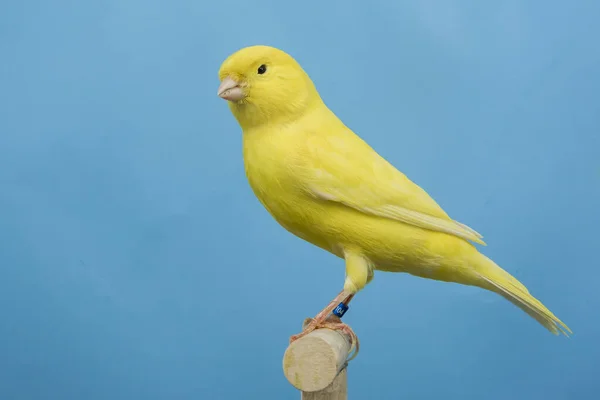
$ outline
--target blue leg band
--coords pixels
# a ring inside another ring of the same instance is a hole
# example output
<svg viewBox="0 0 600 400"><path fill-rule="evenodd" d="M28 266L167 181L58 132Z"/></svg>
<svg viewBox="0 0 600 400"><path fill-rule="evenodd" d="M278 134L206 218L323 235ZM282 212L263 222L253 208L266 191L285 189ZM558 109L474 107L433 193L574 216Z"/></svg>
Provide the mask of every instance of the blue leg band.
<svg viewBox="0 0 600 400"><path fill-rule="evenodd" d="M340 303L333 311L333 314L340 318L342 318L344 314L345 314L349 307L345 304L344 303Z"/></svg>

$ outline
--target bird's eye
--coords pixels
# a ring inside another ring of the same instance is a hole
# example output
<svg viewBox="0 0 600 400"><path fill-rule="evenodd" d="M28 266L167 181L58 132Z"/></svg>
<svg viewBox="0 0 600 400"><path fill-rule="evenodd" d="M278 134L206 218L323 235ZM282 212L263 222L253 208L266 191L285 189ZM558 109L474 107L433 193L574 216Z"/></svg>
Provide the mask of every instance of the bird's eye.
<svg viewBox="0 0 600 400"><path fill-rule="evenodd" d="M262 64L263 65L260 65L257 72L259 73L257 74L263 74L265 73L267 69L266 65Z"/></svg>

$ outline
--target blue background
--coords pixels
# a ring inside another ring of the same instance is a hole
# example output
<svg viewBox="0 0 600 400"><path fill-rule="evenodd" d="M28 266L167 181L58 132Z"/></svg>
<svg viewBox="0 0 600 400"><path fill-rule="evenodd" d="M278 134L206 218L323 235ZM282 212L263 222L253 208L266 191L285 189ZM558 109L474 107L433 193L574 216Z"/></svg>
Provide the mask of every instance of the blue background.
<svg viewBox="0 0 600 400"><path fill-rule="evenodd" d="M240 130L224 102L216 96L219 64L234 50L253 44L271 44L292 53L310 74L327 103L345 123L435 198L454 217L483 233L489 246L482 251L514 275L575 331L573 338L555 337L506 300L484 290L383 272L355 300L345 318L361 337L362 351L350 368L349 394L355 399L596 399L600 390L599 251L600 197L600 50L599 1L424 1L324 2L148 0L51 1L2 1L0 9L0 393L1 399L296 399L300 396L283 377L281 361L289 336L299 330L303 318L317 313L341 288L344 276L343 261L292 236L279 227L252 195L243 172Z"/></svg>

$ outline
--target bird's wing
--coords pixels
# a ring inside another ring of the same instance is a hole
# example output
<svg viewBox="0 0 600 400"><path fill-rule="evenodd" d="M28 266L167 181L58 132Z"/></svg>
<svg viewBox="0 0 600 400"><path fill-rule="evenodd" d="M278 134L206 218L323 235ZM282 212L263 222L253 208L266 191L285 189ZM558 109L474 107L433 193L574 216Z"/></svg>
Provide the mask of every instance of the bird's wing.
<svg viewBox="0 0 600 400"><path fill-rule="evenodd" d="M304 174L307 189L316 197L326 201L338 202L363 213L398 221L422 228L446 233L484 245L481 235L469 227L451 219L443 210L426 192L374 151L369 145L353 133L349 135L311 135L308 139L307 151L310 157L302 157Z"/></svg>

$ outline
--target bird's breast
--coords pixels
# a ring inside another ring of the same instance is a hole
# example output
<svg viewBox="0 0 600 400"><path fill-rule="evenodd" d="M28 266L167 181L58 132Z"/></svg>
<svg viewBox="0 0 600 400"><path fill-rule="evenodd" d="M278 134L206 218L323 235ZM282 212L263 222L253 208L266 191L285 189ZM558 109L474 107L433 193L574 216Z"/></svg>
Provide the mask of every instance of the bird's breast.
<svg viewBox="0 0 600 400"><path fill-rule="evenodd" d="M246 175L250 186L258 199L278 223L291 233L318 246L331 250L331 246L322 232L320 221L320 215L324 212L323 206L308 194L304 189L305 185L301 180L301 175L295 171L293 160L296 156L298 148L303 145L297 141L287 140L282 136L263 134L244 138L244 162Z"/></svg>
<svg viewBox="0 0 600 400"><path fill-rule="evenodd" d="M276 219L286 220L294 217L302 205L301 183L293 172L291 160L293 153L290 143L286 143L274 135L262 134L267 137L245 138L244 143L244 162L246 175L249 183L254 193L259 200Z"/></svg>

